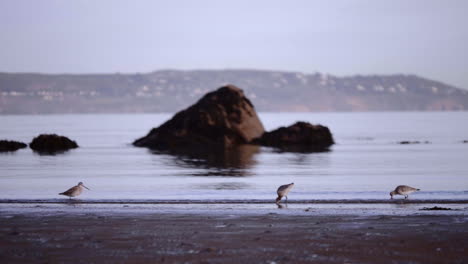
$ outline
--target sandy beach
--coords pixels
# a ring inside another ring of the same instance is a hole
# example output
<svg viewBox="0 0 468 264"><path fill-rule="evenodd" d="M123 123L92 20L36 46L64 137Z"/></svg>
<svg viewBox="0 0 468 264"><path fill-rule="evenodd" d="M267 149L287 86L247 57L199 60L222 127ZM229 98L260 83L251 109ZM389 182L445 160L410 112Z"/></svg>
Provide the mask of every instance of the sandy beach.
<svg viewBox="0 0 468 264"><path fill-rule="evenodd" d="M251 207L244 210L223 205L212 209L203 205L194 209L187 205L156 209L145 206L139 207L123 205L114 208L107 206L101 208L77 207L68 208L37 205L20 206L3 204L0 210L0 263L240 263L466 263L468 259L468 221L465 205L458 205L460 209L453 211L416 211L400 214L394 212L399 209L384 210L370 214L363 214L360 208L341 215L336 209L315 209L291 206L285 210L267 208L256 210Z"/></svg>

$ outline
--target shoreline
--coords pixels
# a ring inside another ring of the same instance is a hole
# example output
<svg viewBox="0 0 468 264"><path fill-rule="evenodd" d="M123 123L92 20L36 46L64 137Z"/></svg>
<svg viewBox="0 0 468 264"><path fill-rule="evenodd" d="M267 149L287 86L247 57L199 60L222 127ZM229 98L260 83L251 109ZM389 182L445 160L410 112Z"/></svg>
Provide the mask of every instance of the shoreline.
<svg viewBox="0 0 468 264"><path fill-rule="evenodd" d="M214 215L214 216L227 215L247 216L267 214L276 214L294 216L320 215L327 216L333 216L337 215L346 216L410 216L429 215L468 216L468 203L462 203L320 203L283 203L279 204L271 203L163 203L135 203L115 202L111 203L89 202L83 202L72 200L67 202L55 203L0 203L0 216L33 215L40 217L46 215L76 215L95 214L111 216L126 215L173 214Z"/></svg>
<svg viewBox="0 0 468 264"><path fill-rule="evenodd" d="M65 204L69 203L90 204L275 204L274 199L208 199L204 200L200 199L157 199L85 199L87 200L76 198L71 199L65 198L56 198L54 199L0 199L0 204ZM390 199L323 199L293 200L286 202L282 201L281 204L468 204L468 199L400 199L397 198L392 200Z"/></svg>

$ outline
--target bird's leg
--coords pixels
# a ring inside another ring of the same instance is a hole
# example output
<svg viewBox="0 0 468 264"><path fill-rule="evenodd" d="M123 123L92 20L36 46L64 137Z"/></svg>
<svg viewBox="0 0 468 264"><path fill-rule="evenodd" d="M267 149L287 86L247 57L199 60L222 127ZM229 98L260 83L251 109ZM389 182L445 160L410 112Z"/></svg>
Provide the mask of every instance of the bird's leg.
<svg viewBox="0 0 468 264"><path fill-rule="evenodd" d="M408 197L408 195L405 195L405 199L409 198Z"/></svg>
<svg viewBox="0 0 468 264"><path fill-rule="evenodd" d="M276 204L278 204L279 205L281 201L281 198L283 198L278 195L277 199L276 200Z"/></svg>
<svg viewBox="0 0 468 264"><path fill-rule="evenodd" d="M285 195L286 199L286 203L288 203L288 197L286 196Z"/></svg>

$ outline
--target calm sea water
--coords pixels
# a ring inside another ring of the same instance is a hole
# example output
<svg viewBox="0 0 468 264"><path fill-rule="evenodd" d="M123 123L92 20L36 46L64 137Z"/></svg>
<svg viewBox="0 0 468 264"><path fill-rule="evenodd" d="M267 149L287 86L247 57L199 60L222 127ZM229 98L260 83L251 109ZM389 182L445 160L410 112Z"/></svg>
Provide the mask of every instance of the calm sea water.
<svg viewBox="0 0 468 264"><path fill-rule="evenodd" d="M294 182L295 186L289 195L289 199L387 199L391 190L397 185L404 184L420 188L421 192L410 195L410 199L468 199L468 144L462 142L468 139L468 112L445 112L405 113L394 112L390 113L260 113L260 117L267 130L302 120L325 125L330 128L337 143L328 153L284 153L270 148L246 147L232 153L202 157L193 157L156 154L144 148L137 148L130 145L133 140L147 134L149 130L170 118L172 114L82 115L0 116L0 138L29 142L40 133L58 133L77 141L81 148L55 156L35 154L29 148L10 153L0 153L0 199L62 199L57 194L82 181L91 189L79 197L84 200L117 199L154 199L163 200L194 199L198 200L261 199L274 199L278 185ZM431 144L400 145L396 143L405 140L429 141Z"/></svg>

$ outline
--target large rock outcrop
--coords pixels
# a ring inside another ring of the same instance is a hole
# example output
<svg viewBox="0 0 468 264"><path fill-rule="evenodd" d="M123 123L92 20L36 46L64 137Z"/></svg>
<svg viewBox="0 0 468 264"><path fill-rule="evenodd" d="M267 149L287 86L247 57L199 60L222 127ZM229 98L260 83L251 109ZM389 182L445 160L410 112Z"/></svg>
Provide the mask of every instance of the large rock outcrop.
<svg viewBox="0 0 468 264"><path fill-rule="evenodd" d="M78 148L77 143L64 136L60 136L55 134L41 134L33 139L31 143L29 144L30 148L37 152L50 153L60 152L65 151L71 149Z"/></svg>
<svg viewBox="0 0 468 264"><path fill-rule="evenodd" d="M133 144L140 147L148 147L152 149L169 150L178 148L197 147L207 148L208 147L229 147L249 143L255 138L260 137L264 132L264 128L256 113L253 104L245 96L242 90L232 85L228 85L220 88L213 92L208 93L195 104L184 110L179 112L171 119L160 126L151 130L148 135L137 140Z"/></svg>
<svg viewBox="0 0 468 264"><path fill-rule="evenodd" d="M288 127L281 127L275 130L269 132L265 132L262 136L254 140L252 143L264 146L276 147L277 148L288 151L306 151L304 152L313 151L326 151L334 142L331 132L327 127L320 125L313 125L307 122L298 122Z"/></svg>
<svg viewBox="0 0 468 264"><path fill-rule="evenodd" d="M4 140L0 140L0 152L16 151L17 150L21 148L26 148L27 146L27 144L20 142L16 141Z"/></svg>

